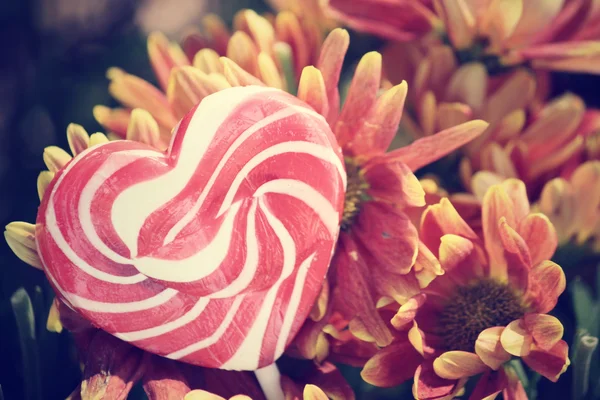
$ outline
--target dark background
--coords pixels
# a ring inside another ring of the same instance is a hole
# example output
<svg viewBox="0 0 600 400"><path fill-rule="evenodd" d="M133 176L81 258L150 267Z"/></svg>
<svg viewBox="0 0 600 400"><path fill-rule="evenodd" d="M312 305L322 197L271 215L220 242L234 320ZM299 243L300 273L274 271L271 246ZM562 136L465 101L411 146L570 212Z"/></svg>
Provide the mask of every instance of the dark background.
<svg viewBox="0 0 600 400"><path fill-rule="evenodd" d="M105 73L110 66L117 66L151 81L153 77L147 58L145 37L148 32L155 29L165 30L174 40L179 38L185 25L196 22L207 11L217 12L229 22L237 9L249 7L261 12L267 9L261 0L179 0L175 1L93 0L5 0L0 2L0 218L3 226L14 220L34 222L39 203L36 186L37 176L45 167L42 161L43 148L50 145L68 148L65 132L70 121L81 124L91 133L101 129L92 117L92 107L98 104L117 105L108 95ZM76 387L79 375L67 333L59 335L45 331L45 323L52 296L43 273L21 262L8 247L4 240L0 240L0 384L5 399L63 399ZM19 331L10 298L22 286L32 298L35 324L34 337L25 337L27 350L21 351ZM556 94L569 89L583 96L589 105L599 105L598 79L587 75L555 75ZM350 51L355 55L371 50L377 41L363 40Z"/></svg>

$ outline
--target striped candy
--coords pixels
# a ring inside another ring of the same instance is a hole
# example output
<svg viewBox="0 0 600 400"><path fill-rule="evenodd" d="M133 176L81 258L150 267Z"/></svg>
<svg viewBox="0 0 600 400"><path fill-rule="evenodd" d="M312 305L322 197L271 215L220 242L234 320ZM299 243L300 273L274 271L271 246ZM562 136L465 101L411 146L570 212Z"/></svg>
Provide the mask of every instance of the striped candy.
<svg viewBox="0 0 600 400"><path fill-rule="evenodd" d="M326 121L307 105L285 92L269 88L245 87L224 90L207 97L179 123L166 155L138 142L119 141L93 147L82 153L59 172L47 190L38 213L36 239L44 269L57 294L65 303L103 330L150 352L201 366L238 370L254 370L276 361L303 323L321 286L334 249L346 183L341 151Z"/></svg>

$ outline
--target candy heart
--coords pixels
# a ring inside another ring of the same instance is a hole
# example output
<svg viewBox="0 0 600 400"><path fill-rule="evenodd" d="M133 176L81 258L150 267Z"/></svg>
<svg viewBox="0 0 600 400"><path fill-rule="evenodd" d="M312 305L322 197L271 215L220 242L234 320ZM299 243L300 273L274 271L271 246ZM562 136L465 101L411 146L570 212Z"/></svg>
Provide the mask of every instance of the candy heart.
<svg viewBox="0 0 600 400"><path fill-rule="evenodd" d="M207 97L180 122L166 154L140 143L125 141L112 142L85 150L58 173L48 188L39 209L36 230L37 247L46 273L57 294L65 303L100 328L147 351L201 366L250 371L270 364L279 357L303 323L322 284L335 245L346 183L341 151L326 121L306 104L284 92L266 87L230 88Z"/></svg>

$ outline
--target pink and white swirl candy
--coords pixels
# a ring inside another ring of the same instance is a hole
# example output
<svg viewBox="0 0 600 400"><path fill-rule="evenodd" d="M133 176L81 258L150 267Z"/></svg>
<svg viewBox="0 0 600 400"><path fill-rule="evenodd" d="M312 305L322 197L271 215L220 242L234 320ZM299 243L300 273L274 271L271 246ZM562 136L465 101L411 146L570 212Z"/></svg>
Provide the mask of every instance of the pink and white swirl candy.
<svg viewBox="0 0 600 400"><path fill-rule="evenodd" d="M305 103L280 90L256 87L225 89L206 98L180 122L166 154L138 142L119 141L93 147L74 158L54 179L45 194L37 217L37 245L46 273L57 294L65 303L103 330L150 352L201 366L250 371L273 363L298 331L322 285L336 241L345 188L345 174L341 152L327 122Z"/></svg>

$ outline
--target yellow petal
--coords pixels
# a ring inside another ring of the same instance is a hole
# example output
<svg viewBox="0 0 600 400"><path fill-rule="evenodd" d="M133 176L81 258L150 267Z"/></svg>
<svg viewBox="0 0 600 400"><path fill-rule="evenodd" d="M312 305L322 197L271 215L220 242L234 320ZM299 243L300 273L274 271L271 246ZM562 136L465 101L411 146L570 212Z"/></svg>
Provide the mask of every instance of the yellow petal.
<svg viewBox="0 0 600 400"><path fill-rule="evenodd" d="M35 239L35 225L24 222L11 222L6 226L5 237L7 243L16 256L28 264L38 269L42 269L42 264L38 255Z"/></svg>
<svg viewBox="0 0 600 400"><path fill-rule="evenodd" d="M123 138L125 137L129 121L130 115L129 110L121 109L113 109L99 105L93 108L93 115L97 122L105 128Z"/></svg>
<svg viewBox="0 0 600 400"><path fill-rule="evenodd" d="M194 390L188 393L184 398L184 400L227 400L222 397L212 393L203 390L197 389L199 390Z"/></svg>
<svg viewBox="0 0 600 400"><path fill-rule="evenodd" d="M186 114L204 98L209 95L219 90L205 73L193 67L187 67L175 68L172 73L167 92L168 99L177 118L181 118Z"/></svg>
<svg viewBox="0 0 600 400"><path fill-rule="evenodd" d="M279 71L272 57L268 53L262 52L258 56L258 68L260 77L264 83L268 86L280 89L283 89L283 81Z"/></svg>
<svg viewBox="0 0 600 400"><path fill-rule="evenodd" d="M328 105L326 89L322 74L318 69L312 66L304 68L300 80L297 97L309 104L319 113L324 116L327 116L328 112Z"/></svg>
<svg viewBox="0 0 600 400"><path fill-rule="evenodd" d="M472 43L476 33L475 28L476 21L465 0L441 0L439 3L443 9L445 17L446 28L451 41L454 47L461 49L469 47Z"/></svg>
<svg viewBox="0 0 600 400"><path fill-rule="evenodd" d="M227 57L233 61L250 74L254 76L258 76L258 58L259 50L248 34L242 31L237 31L230 39L227 50Z"/></svg>
<svg viewBox="0 0 600 400"><path fill-rule="evenodd" d="M502 333L500 339L502 346L507 352L515 356L519 356L520 357L528 355L531 350L531 346L533 343L533 339L530 333L526 329L522 320L515 320L507 325L507 326Z"/></svg>
<svg viewBox="0 0 600 400"><path fill-rule="evenodd" d="M223 73L223 67L219 60L219 54L211 48L206 48L199 51L194 57L193 66L199 69L203 72L208 74L214 72L219 73Z"/></svg>
<svg viewBox="0 0 600 400"><path fill-rule="evenodd" d="M72 158L65 150L56 146L49 146L44 149L43 160L47 167L50 172L57 172L65 166Z"/></svg>
<svg viewBox="0 0 600 400"><path fill-rule="evenodd" d="M67 137L70 149L73 155L75 156L85 150L89 147L89 136L86 130L82 126L77 124L71 123L67 128Z"/></svg>
<svg viewBox="0 0 600 400"><path fill-rule="evenodd" d="M303 393L303 399L306 400L328 400L328 398L326 394L318 387L314 385L310 384L309 384L305 386Z"/></svg>
<svg viewBox="0 0 600 400"><path fill-rule="evenodd" d="M224 69L224 75L231 86L242 86L255 85L264 86L264 83L248 72L242 68L234 61L226 57L221 57L220 60L223 65Z"/></svg>
<svg viewBox="0 0 600 400"><path fill-rule="evenodd" d="M500 341L501 335L505 328L503 327L491 327L481 332L478 337L475 344L475 351L482 361L493 370L497 370L505 363L511 359L511 355L504 350Z"/></svg>
<svg viewBox="0 0 600 400"><path fill-rule="evenodd" d="M470 352L460 351L450 351L444 353L435 359L433 365L436 374L441 377L447 379L459 379L469 377L483 372L488 368L476 354Z"/></svg>
<svg viewBox="0 0 600 400"><path fill-rule="evenodd" d="M46 190L53 178L54 178L55 174L54 172L46 171L42 171L38 176L37 185L38 195L41 201L43 197Z"/></svg>
<svg viewBox="0 0 600 400"><path fill-rule="evenodd" d="M61 333L63 328L62 324L60 320L60 315L57 306L56 299L52 304L51 308L50 308L48 317L46 327L48 331L57 333Z"/></svg>
<svg viewBox="0 0 600 400"><path fill-rule="evenodd" d="M109 140L105 134L98 132L96 132L90 136L90 147L109 142Z"/></svg>
<svg viewBox="0 0 600 400"><path fill-rule="evenodd" d="M141 142L162 150L162 149L166 148L165 143L161 142L159 128L157 123L147 111L142 109L134 109L132 112L126 138L133 141Z"/></svg>

